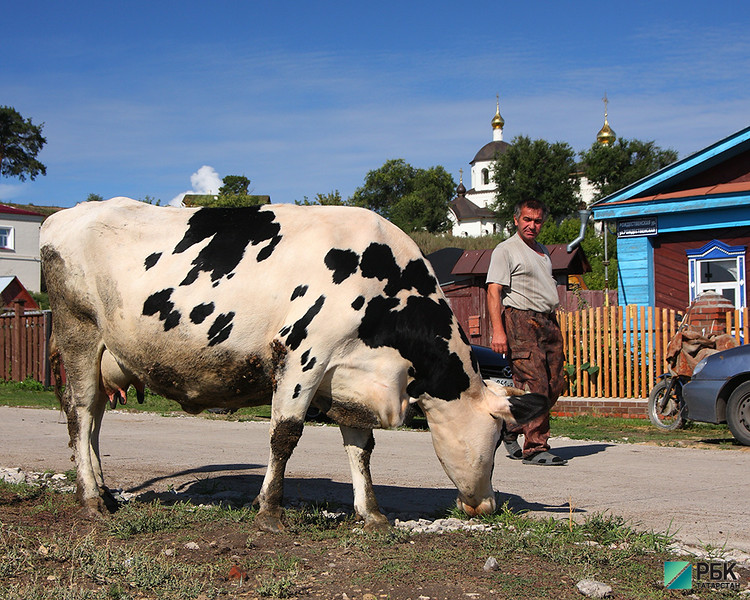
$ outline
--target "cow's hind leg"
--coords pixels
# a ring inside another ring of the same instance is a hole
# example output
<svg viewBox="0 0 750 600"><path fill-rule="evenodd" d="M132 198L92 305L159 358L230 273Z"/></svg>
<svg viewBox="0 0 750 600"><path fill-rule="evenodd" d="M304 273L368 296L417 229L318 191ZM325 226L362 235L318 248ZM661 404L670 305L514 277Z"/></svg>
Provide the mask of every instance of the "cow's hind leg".
<svg viewBox="0 0 750 600"><path fill-rule="evenodd" d="M75 323L76 328L67 328L57 332L55 336L60 347L67 376L66 388L62 403L67 417L70 440L69 446L73 449L76 466L77 496L85 514L90 517L99 516L108 510L104 489L98 447L98 436L104 405L104 396L99 389L99 361L103 347L99 341L97 329L84 321L69 321ZM58 329L61 322L66 322L64 313L57 313Z"/></svg>
<svg viewBox="0 0 750 600"><path fill-rule="evenodd" d="M64 397L63 408L67 417L70 440L69 444L74 451L74 455L76 466L77 497L88 517L98 516L107 511L108 507L104 496L103 481L98 453L98 440L94 436L98 434L103 408L99 406L100 396L95 389L81 395L94 400L87 402L79 402L75 399L81 396L74 391L74 384L69 380Z"/></svg>
<svg viewBox="0 0 750 600"><path fill-rule="evenodd" d="M371 454L375 444L372 430L357 429L340 425L340 428L349 460L351 471L354 494L354 505L357 515L365 521L364 530L369 531L383 530L389 527L388 520L380 511L374 492L370 469Z"/></svg>
<svg viewBox="0 0 750 600"><path fill-rule="evenodd" d="M295 417L287 417L276 420L272 419L270 435L270 442L271 448L268 466L261 490L256 500L259 505L259 512L255 520L256 526L262 530L270 532L279 532L285 530L281 521L282 511L284 472L288 461L302 434L304 424L303 420Z"/></svg>

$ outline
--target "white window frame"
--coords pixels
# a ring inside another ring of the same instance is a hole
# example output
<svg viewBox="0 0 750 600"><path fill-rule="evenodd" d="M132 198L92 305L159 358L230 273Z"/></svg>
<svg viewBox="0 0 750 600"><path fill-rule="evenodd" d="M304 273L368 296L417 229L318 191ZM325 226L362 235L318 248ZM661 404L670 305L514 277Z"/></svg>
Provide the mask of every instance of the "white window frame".
<svg viewBox="0 0 750 600"><path fill-rule="evenodd" d="M15 250L14 227L4 226L0 226L0 250Z"/></svg>
<svg viewBox="0 0 750 600"><path fill-rule="evenodd" d="M746 246L730 246L718 240L713 240L699 249L686 251L688 261L690 288L690 303L694 301L698 295L707 291L714 291L720 295L726 290L734 290L735 299L734 303L736 309L744 308L746 304L745 260ZM735 281L719 282L701 282L702 267L705 263L720 262L734 261L737 277Z"/></svg>

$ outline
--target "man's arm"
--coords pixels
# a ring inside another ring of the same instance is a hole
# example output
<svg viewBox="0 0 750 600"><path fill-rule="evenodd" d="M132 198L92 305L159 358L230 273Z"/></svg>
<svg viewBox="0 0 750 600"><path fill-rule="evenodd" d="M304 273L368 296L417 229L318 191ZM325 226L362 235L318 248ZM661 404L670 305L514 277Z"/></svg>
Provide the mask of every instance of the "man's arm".
<svg viewBox="0 0 750 600"><path fill-rule="evenodd" d="M492 328L491 346L494 351L503 354L507 354L508 350L507 337L504 327L502 315L504 309L502 303L501 297L502 287L500 284L492 283L488 283L487 292L487 298L488 312Z"/></svg>

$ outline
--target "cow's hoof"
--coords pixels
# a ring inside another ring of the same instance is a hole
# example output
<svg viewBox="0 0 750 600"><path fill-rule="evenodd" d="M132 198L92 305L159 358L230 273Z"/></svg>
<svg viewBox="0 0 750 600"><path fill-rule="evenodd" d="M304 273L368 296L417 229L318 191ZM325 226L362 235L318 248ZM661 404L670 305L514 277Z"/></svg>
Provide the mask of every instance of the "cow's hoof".
<svg viewBox="0 0 750 600"><path fill-rule="evenodd" d="M363 526L363 530L368 533L375 532L385 532L390 530L390 523L384 515L380 514L376 515L372 515L365 519L365 525Z"/></svg>
<svg viewBox="0 0 750 600"><path fill-rule="evenodd" d="M283 533L286 529L281 520L281 514L274 514L266 512L259 512L255 519L255 525L259 530L271 533Z"/></svg>
<svg viewBox="0 0 750 600"><path fill-rule="evenodd" d="M78 513L79 518L89 521L101 521L105 520L105 514L97 508L89 504L82 506Z"/></svg>
<svg viewBox="0 0 750 600"><path fill-rule="evenodd" d="M100 519L109 513L107 506L101 496L82 498L80 493L78 497L81 505L81 510L79 511L79 515L87 519Z"/></svg>

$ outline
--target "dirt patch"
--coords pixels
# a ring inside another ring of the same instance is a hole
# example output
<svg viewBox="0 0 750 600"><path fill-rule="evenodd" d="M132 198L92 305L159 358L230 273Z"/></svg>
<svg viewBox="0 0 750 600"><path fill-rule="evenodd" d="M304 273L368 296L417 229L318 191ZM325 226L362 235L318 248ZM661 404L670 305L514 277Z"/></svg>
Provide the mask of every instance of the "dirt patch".
<svg viewBox="0 0 750 600"><path fill-rule="evenodd" d="M614 598L671 598L661 583L664 554L635 553L591 541L590 547L557 547L552 531L546 550L523 545L524 536L513 528L487 533L458 532L414 535L395 529L386 534L364 535L350 517L332 518L320 507L286 511L287 532L273 535L255 530L251 511L225 511L216 507L132 503L114 515L98 521L83 520L72 494L7 486L0 488L0 589L6 590L6 598L197 598L337 598L343 600L452 600L462 598L581 598L575 583L583 577L602 577L614 590ZM491 555L499 562L499 569L487 572L483 567ZM746 582L749 572L742 569L741 575Z"/></svg>

